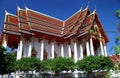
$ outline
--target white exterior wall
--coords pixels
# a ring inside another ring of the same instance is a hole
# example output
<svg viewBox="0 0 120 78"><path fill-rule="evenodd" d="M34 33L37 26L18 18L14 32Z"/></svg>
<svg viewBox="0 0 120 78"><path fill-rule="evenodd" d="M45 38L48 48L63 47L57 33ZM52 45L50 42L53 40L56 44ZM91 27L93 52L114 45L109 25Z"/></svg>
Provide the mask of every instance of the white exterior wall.
<svg viewBox="0 0 120 78"><path fill-rule="evenodd" d="M68 51L70 59L72 56L71 52L71 48L70 44L66 45L68 46Z"/></svg>
<svg viewBox="0 0 120 78"><path fill-rule="evenodd" d="M29 45L29 41L28 41L24 39L23 42L23 57L28 57L28 53Z"/></svg>
<svg viewBox="0 0 120 78"><path fill-rule="evenodd" d="M70 45L71 47L71 51L74 52L74 44L72 40Z"/></svg>
<svg viewBox="0 0 120 78"><path fill-rule="evenodd" d="M77 59L79 60L81 56L80 55L80 41L77 41Z"/></svg>
<svg viewBox="0 0 120 78"><path fill-rule="evenodd" d="M67 45L68 47L67 41L64 45L64 57L69 57L69 51Z"/></svg>
<svg viewBox="0 0 120 78"><path fill-rule="evenodd" d="M52 52L51 54L52 47L51 42L52 44L51 40L50 43L48 40L44 40L44 47L45 51L49 54L48 55L49 60L52 56Z"/></svg>
<svg viewBox="0 0 120 78"><path fill-rule="evenodd" d="M38 49L37 58L41 58L41 43L42 42L38 41Z"/></svg>
<svg viewBox="0 0 120 78"><path fill-rule="evenodd" d="M58 57L61 56L61 47L59 42L59 46L57 42L54 42L55 48L55 52L56 52Z"/></svg>
<svg viewBox="0 0 120 78"><path fill-rule="evenodd" d="M39 49L39 42L38 38L33 37L33 41L32 39L33 43L33 46L37 53L38 55Z"/></svg>

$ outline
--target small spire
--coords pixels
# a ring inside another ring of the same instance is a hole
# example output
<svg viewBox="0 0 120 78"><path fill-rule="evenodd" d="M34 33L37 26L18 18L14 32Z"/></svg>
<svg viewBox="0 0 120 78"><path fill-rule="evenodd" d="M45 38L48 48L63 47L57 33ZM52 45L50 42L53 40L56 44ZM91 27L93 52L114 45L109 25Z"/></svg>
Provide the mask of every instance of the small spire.
<svg viewBox="0 0 120 78"><path fill-rule="evenodd" d="M17 6L18 6L17 2L16 5Z"/></svg>
<svg viewBox="0 0 120 78"><path fill-rule="evenodd" d="M80 11L81 11L83 7L83 2L80 9Z"/></svg>
<svg viewBox="0 0 120 78"><path fill-rule="evenodd" d="M89 8L89 2L88 0L87 8Z"/></svg>
<svg viewBox="0 0 120 78"><path fill-rule="evenodd" d="M24 7L25 5L25 10L29 10L27 6L25 4Z"/></svg>
<svg viewBox="0 0 120 78"><path fill-rule="evenodd" d="M96 13L96 4L94 10Z"/></svg>
<svg viewBox="0 0 120 78"><path fill-rule="evenodd" d="M27 8L25 3L24 1L24 5L25 9Z"/></svg>
<svg viewBox="0 0 120 78"><path fill-rule="evenodd" d="M5 8L5 15L8 15L9 14Z"/></svg>
<svg viewBox="0 0 120 78"><path fill-rule="evenodd" d="M17 4L17 10L20 10L20 8Z"/></svg>
<svg viewBox="0 0 120 78"><path fill-rule="evenodd" d="M83 4L82 2L81 9L83 8Z"/></svg>
<svg viewBox="0 0 120 78"><path fill-rule="evenodd" d="M79 10L80 12L82 10L82 6Z"/></svg>

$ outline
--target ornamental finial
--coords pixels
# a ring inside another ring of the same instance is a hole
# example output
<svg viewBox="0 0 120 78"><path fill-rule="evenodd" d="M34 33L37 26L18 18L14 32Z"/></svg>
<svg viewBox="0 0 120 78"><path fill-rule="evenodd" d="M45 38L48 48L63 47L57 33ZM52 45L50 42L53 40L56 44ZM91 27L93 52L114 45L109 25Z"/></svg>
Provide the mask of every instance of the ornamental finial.
<svg viewBox="0 0 120 78"><path fill-rule="evenodd" d="M96 6L95 4L94 12L96 12Z"/></svg>
<svg viewBox="0 0 120 78"><path fill-rule="evenodd" d="M25 9L27 8L25 3L24 1L24 5Z"/></svg>
<svg viewBox="0 0 120 78"><path fill-rule="evenodd" d="M88 0L87 8L89 8L89 2Z"/></svg>
<svg viewBox="0 0 120 78"><path fill-rule="evenodd" d="M80 9L84 8L83 7L83 2L82 4Z"/></svg>

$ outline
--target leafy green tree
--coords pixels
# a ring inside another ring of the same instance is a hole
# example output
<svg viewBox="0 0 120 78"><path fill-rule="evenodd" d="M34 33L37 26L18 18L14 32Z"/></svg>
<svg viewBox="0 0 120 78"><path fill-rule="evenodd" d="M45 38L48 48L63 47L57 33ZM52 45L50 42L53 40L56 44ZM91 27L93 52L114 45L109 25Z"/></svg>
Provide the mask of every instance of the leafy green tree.
<svg viewBox="0 0 120 78"><path fill-rule="evenodd" d="M116 57L119 53L120 55L120 46L118 45L116 45L112 47L111 50L112 51L113 50L115 54Z"/></svg>
<svg viewBox="0 0 120 78"><path fill-rule="evenodd" d="M118 33L120 29L120 23L118 22L120 17L120 10L117 10L116 13L116 17L118 17L116 24L116 32L115 45L109 50L114 51L115 55L112 56L116 59L114 60L117 60L115 64L116 69L118 69L119 68L120 60L117 56L118 56L119 53L120 55L120 35L119 37Z"/></svg>
<svg viewBox="0 0 120 78"><path fill-rule="evenodd" d="M88 74L88 78L89 76L92 72L92 71L96 70L100 71L98 70L107 70L105 69L109 70L112 69L114 65L112 61L107 57L101 56L90 56L86 57L81 60L77 61L76 66L77 64L77 69L79 70L86 71Z"/></svg>
<svg viewBox="0 0 120 78"><path fill-rule="evenodd" d="M54 60L55 59L46 59L48 60L43 60L42 63L42 71L53 71L55 65Z"/></svg>
<svg viewBox="0 0 120 78"><path fill-rule="evenodd" d="M27 58L22 58L16 62L16 70L23 71L26 73L26 76L28 72L31 71L32 71L33 74L33 71L37 71L41 70L41 63L40 59L33 57L25 57Z"/></svg>
<svg viewBox="0 0 120 78"><path fill-rule="evenodd" d="M115 41L116 45L120 45L120 36L117 36L115 39Z"/></svg>
<svg viewBox="0 0 120 78"><path fill-rule="evenodd" d="M51 72L51 76L53 76L52 74L54 73L54 66L55 66L55 63L54 62L55 62L55 59L47 59L42 61L42 63L41 63L42 67L41 67L41 71L45 73L41 75L45 78L46 78L47 73L46 72ZM53 73L52 72L53 72ZM50 73L49 74L50 74Z"/></svg>
<svg viewBox="0 0 120 78"><path fill-rule="evenodd" d="M6 73L10 73L15 71L15 67L16 59L16 53L14 52L8 52L10 53L6 53L5 58L6 69Z"/></svg>
<svg viewBox="0 0 120 78"><path fill-rule="evenodd" d="M120 9L116 10L116 16L119 17L120 17Z"/></svg>
<svg viewBox="0 0 120 78"><path fill-rule="evenodd" d="M6 69L5 64L6 66L5 61L5 53L6 49L0 44L0 74L4 74L5 72L5 67Z"/></svg>
<svg viewBox="0 0 120 78"><path fill-rule="evenodd" d="M69 70L73 71L75 68L75 64L73 59L71 58L67 58L59 57L55 59L55 66L54 70L56 74L57 74L62 71L69 71Z"/></svg>

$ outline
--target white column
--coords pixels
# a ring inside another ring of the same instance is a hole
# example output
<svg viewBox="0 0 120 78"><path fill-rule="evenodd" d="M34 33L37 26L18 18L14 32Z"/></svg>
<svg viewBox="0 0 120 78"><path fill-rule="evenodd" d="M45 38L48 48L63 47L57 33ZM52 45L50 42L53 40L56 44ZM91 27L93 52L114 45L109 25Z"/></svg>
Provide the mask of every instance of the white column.
<svg viewBox="0 0 120 78"><path fill-rule="evenodd" d="M29 43L28 55L28 57L31 57L32 51L32 40L30 40Z"/></svg>
<svg viewBox="0 0 120 78"><path fill-rule="evenodd" d="M64 48L62 43L61 46L61 57L64 57Z"/></svg>
<svg viewBox="0 0 120 78"><path fill-rule="evenodd" d="M21 37L20 42L18 45L17 54L17 60L18 60L22 58L22 54L23 44L23 39Z"/></svg>
<svg viewBox="0 0 120 78"><path fill-rule="evenodd" d="M78 43L74 42L74 61L77 62L77 44Z"/></svg>
<svg viewBox="0 0 120 78"><path fill-rule="evenodd" d="M22 49L23 53L23 57L26 57L26 51L27 47L26 49L27 46L25 41L27 40L23 40L23 51Z"/></svg>
<svg viewBox="0 0 120 78"><path fill-rule="evenodd" d="M104 53L107 58L107 54L106 45L104 45Z"/></svg>
<svg viewBox="0 0 120 78"><path fill-rule="evenodd" d="M81 43L80 46L80 58L83 59L83 48Z"/></svg>
<svg viewBox="0 0 120 78"><path fill-rule="evenodd" d="M94 51L92 38L90 38L90 45L91 55L95 56L94 55Z"/></svg>
<svg viewBox="0 0 120 78"><path fill-rule="evenodd" d="M104 51L102 41L100 41L100 45L101 51L101 55L104 55Z"/></svg>
<svg viewBox="0 0 120 78"><path fill-rule="evenodd" d="M41 48L40 45L40 41L38 41L38 51L37 58L40 58L41 54L40 55L41 51L40 53Z"/></svg>
<svg viewBox="0 0 120 78"><path fill-rule="evenodd" d="M54 59L54 53L55 55L54 51L55 53L54 46L54 42L52 40L51 46L53 47L51 47L52 59Z"/></svg>
<svg viewBox="0 0 120 78"><path fill-rule="evenodd" d="M41 40L41 58L39 59L43 60L44 58L44 40Z"/></svg>
<svg viewBox="0 0 120 78"><path fill-rule="evenodd" d="M87 56L90 56L90 52L89 43L90 42L86 41L86 46Z"/></svg>
<svg viewBox="0 0 120 78"><path fill-rule="evenodd" d="M4 34L2 46L5 48L7 48L7 36L8 35Z"/></svg>
<svg viewBox="0 0 120 78"><path fill-rule="evenodd" d="M71 50L70 44L68 44L68 52L70 59L72 57Z"/></svg>

